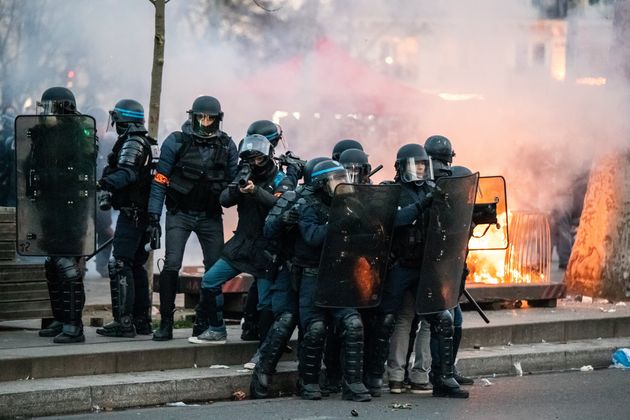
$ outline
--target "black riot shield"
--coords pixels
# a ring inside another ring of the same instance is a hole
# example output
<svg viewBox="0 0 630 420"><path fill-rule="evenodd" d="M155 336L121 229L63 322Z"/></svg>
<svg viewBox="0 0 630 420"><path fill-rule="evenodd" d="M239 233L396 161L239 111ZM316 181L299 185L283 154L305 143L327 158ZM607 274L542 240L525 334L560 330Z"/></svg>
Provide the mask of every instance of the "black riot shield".
<svg viewBox="0 0 630 420"><path fill-rule="evenodd" d="M469 242L469 250L506 250L509 244L508 227L507 196L505 179L501 176L488 176L486 177L480 177L479 180L473 215L474 230Z"/></svg>
<svg viewBox="0 0 630 420"><path fill-rule="evenodd" d="M426 231L425 246L416 301L416 313L421 314L427 314L453 308L457 305L466 257L479 174L475 173L464 177L448 177L440 178L437 182L437 186L443 193L436 195L429 210L429 219Z"/></svg>
<svg viewBox="0 0 630 420"><path fill-rule="evenodd" d="M92 117L83 115L21 115L15 120L17 191L17 251L20 255L33 256L79 256L92 254L95 250L95 231L96 197L95 192L97 147L95 133L95 122Z"/></svg>
<svg viewBox="0 0 630 420"><path fill-rule="evenodd" d="M396 213L400 191L400 185L359 185L341 184L335 189L336 193L332 201L329 219L329 228L323 248L320 262L316 298L316 305L323 307L340 308L365 308L377 306L380 302L387 269L387 263L391 246L394 218Z"/></svg>

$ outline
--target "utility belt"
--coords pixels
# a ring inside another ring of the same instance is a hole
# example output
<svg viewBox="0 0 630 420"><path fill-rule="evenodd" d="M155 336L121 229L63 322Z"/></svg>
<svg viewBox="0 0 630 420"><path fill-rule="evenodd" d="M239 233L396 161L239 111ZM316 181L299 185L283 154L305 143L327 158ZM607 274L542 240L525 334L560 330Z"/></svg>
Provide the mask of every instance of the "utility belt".
<svg viewBox="0 0 630 420"><path fill-rule="evenodd" d="M319 272L319 267L305 267L297 264L291 261L287 261L286 263L289 270L291 274L291 284L294 291L297 292L299 291L302 278L305 275L313 277L317 277Z"/></svg>

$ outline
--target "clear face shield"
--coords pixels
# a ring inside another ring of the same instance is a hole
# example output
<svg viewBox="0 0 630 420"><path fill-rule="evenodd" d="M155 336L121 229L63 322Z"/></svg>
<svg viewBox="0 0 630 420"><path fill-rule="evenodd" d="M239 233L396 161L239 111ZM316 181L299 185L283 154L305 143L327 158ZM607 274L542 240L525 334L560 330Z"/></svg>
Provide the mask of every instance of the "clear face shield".
<svg viewBox="0 0 630 420"><path fill-rule="evenodd" d="M361 184L365 183L366 174L366 170L365 166L361 164L352 163L343 164L347 172L349 181L349 182L353 184Z"/></svg>
<svg viewBox="0 0 630 420"><path fill-rule="evenodd" d="M246 137L242 142L240 146L239 155L240 158L249 162L250 164L258 166L264 166L270 155L272 155L272 145L267 139L261 136L252 136L250 137Z"/></svg>
<svg viewBox="0 0 630 420"><path fill-rule="evenodd" d="M201 137L205 138L210 137L215 134L218 129L219 121L217 116L201 113L191 113L191 119L192 129L195 134Z"/></svg>
<svg viewBox="0 0 630 420"><path fill-rule="evenodd" d="M424 181L432 179L430 162L427 158L422 160L412 157L400 161L400 177L403 182L409 182Z"/></svg>
<svg viewBox="0 0 630 420"><path fill-rule="evenodd" d="M55 105L56 101L42 101L44 102L37 101L36 106L38 116L39 115L50 115L56 113L54 112L57 107Z"/></svg>
<svg viewBox="0 0 630 420"><path fill-rule="evenodd" d="M329 173L327 179L325 187L325 191L331 196L335 194L339 195L352 193L354 188L350 185L339 185L342 184L351 184L347 171L343 170L337 170Z"/></svg>

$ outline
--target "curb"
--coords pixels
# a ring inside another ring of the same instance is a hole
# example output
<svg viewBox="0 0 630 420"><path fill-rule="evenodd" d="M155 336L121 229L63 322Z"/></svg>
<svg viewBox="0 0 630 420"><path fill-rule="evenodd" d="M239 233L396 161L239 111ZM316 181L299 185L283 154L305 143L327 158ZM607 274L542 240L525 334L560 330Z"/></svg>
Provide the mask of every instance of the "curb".
<svg viewBox="0 0 630 420"><path fill-rule="evenodd" d="M19 416L38 416L117 409L164 404L177 401L208 401L230 399L235 391L248 392L251 373L243 371L240 365L223 369L196 368L145 372L14 381L0 383L0 416L4 418ZM479 376L501 376L518 374L519 365L523 374L578 369L585 365L601 368L608 367L611 355L618 347L630 347L630 337L608 339L584 340L563 344L551 344L547 343L494 347L463 351L458 364L459 370L468 375ZM296 362L282 362L278 367L278 374L274 377L273 392L289 394L294 392L297 366Z"/></svg>

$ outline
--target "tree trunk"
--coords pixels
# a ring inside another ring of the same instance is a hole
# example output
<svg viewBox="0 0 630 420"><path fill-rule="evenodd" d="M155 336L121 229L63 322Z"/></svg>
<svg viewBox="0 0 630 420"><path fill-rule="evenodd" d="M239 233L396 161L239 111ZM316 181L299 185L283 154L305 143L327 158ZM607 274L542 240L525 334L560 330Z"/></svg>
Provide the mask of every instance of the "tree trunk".
<svg viewBox="0 0 630 420"><path fill-rule="evenodd" d="M601 297L613 300L622 300L630 298L630 151L606 157L595 164L591 173L576 239L565 276L566 287L570 292L590 296Z"/></svg>
<svg viewBox="0 0 630 420"><path fill-rule="evenodd" d="M151 78L151 87L150 96L149 115L148 130L151 137L157 138L159 125L160 107L160 101L162 86L162 78L164 63L165 29L165 4L168 0L152 0L155 7L155 26L154 49L153 62Z"/></svg>

